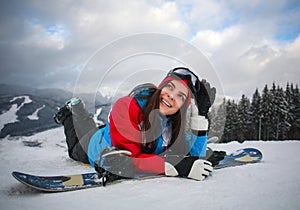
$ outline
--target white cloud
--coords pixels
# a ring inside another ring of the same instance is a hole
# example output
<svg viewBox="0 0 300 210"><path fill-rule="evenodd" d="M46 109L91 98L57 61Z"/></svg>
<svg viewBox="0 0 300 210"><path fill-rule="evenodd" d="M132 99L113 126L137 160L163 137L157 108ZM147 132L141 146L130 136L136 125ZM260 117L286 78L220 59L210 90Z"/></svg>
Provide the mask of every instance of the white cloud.
<svg viewBox="0 0 300 210"><path fill-rule="evenodd" d="M79 69L96 50L121 37L129 35L147 32L152 32L168 34L182 38L189 41L207 54L216 68L227 93L233 96L240 95L239 91L252 93L255 89L273 81L284 82L290 81L299 83L298 74L296 68L299 64L300 46L300 38L287 40L277 40L296 34L299 27L299 3L295 1L241 1L231 0L227 1L183 0L168 1L158 0L149 1L145 0L117 1L92 0L86 1L36 1L16 2L12 0L7 2L1 7L0 20L2 28L0 32L1 42L0 60L2 67L1 74L5 75L2 80L6 82L14 82L22 79L25 83L34 85L62 87L66 84L71 86L75 84ZM117 57L121 52L111 52L111 58ZM164 44L155 43L159 46Z"/></svg>
<svg viewBox="0 0 300 210"><path fill-rule="evenodd" d="M227 46L229 42L230 43L234 42L239 36L240 32L240 28L236 27L231 27L225 29L221 31L205 30L197 32L197 33L192 39L192 43L202 48L210 54L213 53L218 50L222 47Z"/></svg>
<svg viewBox="0 0 300 210"><path fill-rule="evenodd" d="M157 1L155 4L148 1L141 0L137 1L128 1L125 5L123 1L88 1L87 3L83 2L82 5L73 5L68 15L73 32L73 40L83 41L82 45L91 47L96 45L100 47L117 38L131 34L136 33L153 32L170 33L173 35L187 38L189 29L187 24L182 20L176 4L172 2Z"/></svg>
<svg viewBox="0 0 300 210"><path fill-rule="evenodd" d="M53 25L48 27L42 24L37 20L34 21L30 20L25 20L24 24L27 32L25 36L21 39L19 40L19 44L22 46L31 47L29 48L35 47L40 48L44 50L48 48L50 49L54 49L61 50L65 47L67 40L68 37L66 32L63 26L59 25Z"/></svg>
<svg viewBox="0 0 300 210"><path fill-rule="evenodd" d="M291 43L290 43L286 46L286 50L290 57L292 57L299 58L300 56L300 34L295 41Z"/></svg>
<svg viewBox="0 0 300 210"><path fill-rule="evenodd" d="M236 98L240 97L242 92L251 97L256 88L262 89L265 84L272 84L272 82L285 86L285 82L290 82L299 83L300 79L297 75L298 68L300 61L300 37L293 42L280 43L270 37L267 39L253 33L248 33L250 29L245 26L234 26L218 31L209 30L199 31L193 39L192 43L204 51L209 55L212 62L215 65L225 89L225 93Z"/></svg>
<svg viewBox="0 0 300 210"><path fill-rule="evenodd" d="M2 72L9 70L9 74L5 73L5 81L9 81L13 82L23 78L24 82L33 72L39 72L40 75L37 80L31 79L24 83L36 85L63 87L67 79L72 80L75 84L78 70L73 67L80 66L98 49L104 46L117 38L136 33L152 32L169 33L175 36L188 38L188 25L182 20L176 4L173 2L157 1L153 2L145 1L129 1L124 4L124 1L104 1L92 0L80 2L76 1L47 2L29 1L16 7L14 3L8 4L2 9L11 13L2 12L7 15L0 20L5 23L5 33L0 33L7 36L2 49L6 53L2 53ZM18 65L13 66L10 61L13 59L19 60ZM15 22L8 23L11 18ZM73 76L69 75L73 72Z"/></svg>

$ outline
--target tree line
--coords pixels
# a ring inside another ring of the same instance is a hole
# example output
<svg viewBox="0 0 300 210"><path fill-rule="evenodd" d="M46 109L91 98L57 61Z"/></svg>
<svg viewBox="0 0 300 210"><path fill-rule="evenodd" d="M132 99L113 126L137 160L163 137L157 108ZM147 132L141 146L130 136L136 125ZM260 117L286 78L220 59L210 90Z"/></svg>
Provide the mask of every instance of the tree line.
<svg viewBox="0 0 300 210"><path fill-rule="evenodd" d="M285 88L279 86L274 83L270 89L266 84L261 93L256 89L251 99L248 98L244 95L237 101L230 99L223 99L223 103L218 106L213 108L210 113L210 136L218 136L221 142L237 141L242 142L246 140L300 140L300 95L298 85L295 86L292 84L287 83Z"/></svg>

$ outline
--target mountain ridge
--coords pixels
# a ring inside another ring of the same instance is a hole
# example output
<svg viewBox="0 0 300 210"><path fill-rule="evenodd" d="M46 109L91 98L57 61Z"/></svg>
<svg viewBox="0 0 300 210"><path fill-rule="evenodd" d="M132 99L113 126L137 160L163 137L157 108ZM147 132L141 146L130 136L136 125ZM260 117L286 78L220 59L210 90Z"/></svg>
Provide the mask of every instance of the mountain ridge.
<svg viewBox="0 0 300 210"><path fill-rule="evenodd" d="M67 100L71 98L74 94L68 91L56 88L51 88L41 89L18 85L0 84L0 123L1 125L0 138L3 138L8 135L13 136L29 136L39 132L60 126L54 122L53 117L58 107L63 106ZM99 116L97 116L99 121L105 122L110 108L110 99L104 97L99 93L96 95L87 93L78 95L85 103L88 110L93 114L97 108L103 107ZM33 117L28 117L34 114L35 112L37 116Z"/></svg>

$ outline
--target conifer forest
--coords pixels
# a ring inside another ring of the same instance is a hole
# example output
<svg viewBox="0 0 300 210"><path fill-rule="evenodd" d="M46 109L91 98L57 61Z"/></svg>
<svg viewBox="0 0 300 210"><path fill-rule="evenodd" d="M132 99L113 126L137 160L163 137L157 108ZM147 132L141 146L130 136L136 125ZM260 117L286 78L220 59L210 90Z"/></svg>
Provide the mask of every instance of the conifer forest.
<svg viewBox="0 0 300 210"><path fill-rule="evenodd" d="M264 86L264 87L261 93L257 88L251 98L248 98L244 95L237 101L230 99L223 99L223 103L211 110L209 117L210 121L210 136L218 136L221 142L237 141L242 142L246 140L262 140L266 141L271 140L300 140L300 95L298 85L295 85L287 83L284 88L273 83L272 87Z"/></svg>

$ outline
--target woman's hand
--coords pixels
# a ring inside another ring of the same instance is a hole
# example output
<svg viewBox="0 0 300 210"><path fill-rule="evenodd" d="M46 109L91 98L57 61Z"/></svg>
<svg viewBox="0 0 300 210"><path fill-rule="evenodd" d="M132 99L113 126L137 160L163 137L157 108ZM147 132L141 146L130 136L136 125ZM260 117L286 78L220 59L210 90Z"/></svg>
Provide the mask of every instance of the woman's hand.
<svg viewBox="0 0 300 210"><path fill-rule="evenodd" d="M208 161L200 159L198 158L200 157L194 157L190 156L188 157L184 157L177 155L167 155L165 161L165 175L168 176L177 176L184 177L200 181L204 180L213 170L212 164Z"/></svg>
<svg viewBox="0 0 300 210"><path fill-rule="evenodd" d="M208 113L210 108L214 102L216 94L216 89L213 87L211 87L209 81L208 83L205 79L201 79L203 80L200 83L200 90L196 92L195 98L197 107L198 109L198 113L199 115L207 117L207 113Z"/></svg>

